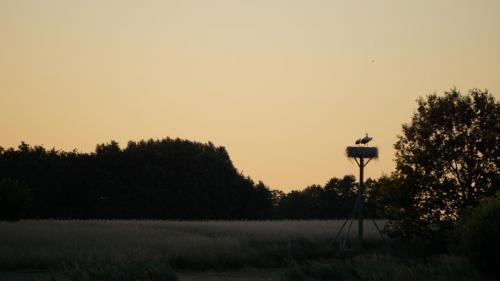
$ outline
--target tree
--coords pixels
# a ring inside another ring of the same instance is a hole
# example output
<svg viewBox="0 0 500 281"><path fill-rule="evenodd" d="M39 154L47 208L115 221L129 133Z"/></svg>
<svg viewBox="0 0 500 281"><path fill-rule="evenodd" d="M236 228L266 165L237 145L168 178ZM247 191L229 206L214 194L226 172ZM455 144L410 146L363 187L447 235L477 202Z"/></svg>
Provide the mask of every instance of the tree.
<svg viewBox="0 0 500 281"><path fill-rule="evenodd" d="M368 198L366 203L367 209L369 206L374 213L374 216L386 219L397 219L402 216L401 211L406 204L408 204L409 197L407 193L401 188L402 184L396 176L392 175L382 175L379 179L375 180L368 179L366 183L367 193Z"/></svg>
<svg viewBox="0 0 500 281"><path fill-rule="evenodd" d="M431 238L441 235L453 226L466 207L476 205L481 198L494 194L499 187L500 163L499 143L500 139L500 105L488 91L471 90L468 95L462 95L457 89L453 89L442 96L433 95L418 99L418 107L412 118L411 123L402 125L403 132L394 146L396 150L396 171L394 176L400 183L400 199L397 203L400 218L393 220L389 231L393 234L408 238L420 237Z"/></svg>
<svg viewBox="0 0 500 281"><path fill-rule="evenodd" d="M356 193L357 185L354 176L350 175L341 178L333 178L328 181L324 187L319 185L311 185L300 191L292 191L286 194L282 192L272 191L275 202L275 213L274 218L287 219L343 219L349 216L354 206L356 199Z"/></svg>
<svg viewBox="0 0 500 281"><path fill-rule="evenodd" d="M8 179L2 179L0 182L0 220L15 221L23 219L29 206L30 198L31 194L28 188L14 180Z"/></svg>
<svg viewBox="0 0 500 281"><path fill-rule="evenodd" d="M254 209L253 212L256 219L267 219L271 218L274 205L273 200L273 194L265 184L261 180L255 187L254 194L255 198L252 203Z"/></svg>
<svg viewBox="0 0 500 281"><path fill-rule="evenodd" d="M26 216L31 218L89 219L94 218L112 219L116 218L129 219L245 219L270 218L273 209L272 194L264 183L256 184L249 178L242 175L234 166L225 148L186 140L165 138L160 140L144 140L137 142L129 142L123 150L115 141L97 146L94 153L65 152L53 149L47 150L40 146L31 146L23 142L18 148L0 149L0 179L7 178L15 179L27 185L32 192L32 204ZM1 197L0 208L6 208L4 201L13 202L13 197ZM19 189L9 188L5 194L12 194Z"/></svg>
<svg viewBox="0 0 500 281"><path fill-rule="evenodd" d="M326 184L324 188L323 198L322 202L324 213L327 213L327 218L342 219L349 217L354 208L357 197L358 184L357 184L354 175L347 175L342 178L333 178L329 180Z"/></svg>

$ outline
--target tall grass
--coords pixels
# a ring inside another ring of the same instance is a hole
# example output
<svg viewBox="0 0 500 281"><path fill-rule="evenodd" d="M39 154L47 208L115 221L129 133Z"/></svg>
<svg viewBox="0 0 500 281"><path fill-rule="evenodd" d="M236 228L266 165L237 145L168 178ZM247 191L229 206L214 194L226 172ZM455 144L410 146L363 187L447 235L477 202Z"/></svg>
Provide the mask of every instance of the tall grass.
<svg viewBox="0 0 500 281"><path fill-rule="evenodd" d="M263 272L276 271L272 267L279 267L283 271L281 281L324 280L472 280L486 280L462 258L448 255L431 257L418 255L417 249L387 240L380 240L379 234L371 223L366 224L366 242L363 249L355 249L346 256L340 256L333 241L343 221L219 221L197 222L162 221L65 221L45 220L41 221L24 221L17 223L0 223L0 271L15 271L28 272L33 269L39 269L59 277L49 279L60 281L158 280L175 281L177 277L174 271L180 272L202 270L227 270L250 267L257 268ZM350 232L354 239L356 229Z"/></svg>
<svg viewBox="0 0 500 281"><path fill-rule="evenodd" d="M24 221L17 223L0 223L0 269L44 268L61 268L73 264L112 264L142 262L152 262L167 263L179 268L201 269L252 266L281 266L291 257L295 259L302 259L328 257L332 252L330 247L342 221L240 221L233 222L221 221L195 222L163 221L66 221L44 220L42 221ZM378 234L372 224L367 224L366 235L368 239L377 239Z"/></svg>

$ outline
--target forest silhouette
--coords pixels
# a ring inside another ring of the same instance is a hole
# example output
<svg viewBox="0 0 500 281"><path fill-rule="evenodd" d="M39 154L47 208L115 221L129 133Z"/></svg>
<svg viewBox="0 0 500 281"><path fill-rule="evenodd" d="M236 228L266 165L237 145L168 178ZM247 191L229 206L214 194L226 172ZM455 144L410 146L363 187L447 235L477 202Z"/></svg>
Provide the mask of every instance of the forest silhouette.
<svg viewBox="0 0 500 281"><path fill-rule="evenodd" d="M288 219L343 218L349 213L356 196L356 182L354 176L347 176L341 179L333 178L325 186L313 185L301 191L293 191L287 194L278 190L272 190L261 182L256 183L235 168L225 148L186 140L166 138L161 140L144 140L137 142L130 141L123 150L116 141L97 145L95 152L87 153L72 151L48 150L41 146L31 146L23 142L17 148L0 149L0 178L14 180L27 189L29 195L24 195L16 205L27 205L20 215L18 208L14 219L25 218L92 219L169 219L192 220L221 219Z"/></svg>

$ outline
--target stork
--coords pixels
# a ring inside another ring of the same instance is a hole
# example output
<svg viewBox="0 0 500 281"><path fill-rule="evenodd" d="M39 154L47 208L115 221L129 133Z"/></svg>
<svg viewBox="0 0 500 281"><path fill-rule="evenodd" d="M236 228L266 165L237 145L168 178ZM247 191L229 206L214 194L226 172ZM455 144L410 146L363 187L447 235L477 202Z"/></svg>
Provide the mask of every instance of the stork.
<svg viewBox="0 0 500 281"><path fill-rule="evenodd" d="M355 144L359 145L362 144L366 144L370 142L373 138L368 136L367 132L365 136L365 137L359 139L355 141Z"/></svg>
<svg viewBox="0 0 500 281"><path fill-rule="evenodd" d="M372 140L373 138L368 136L367 132L366 135L362 140L361 138L361 143L364 144L366 144Z"/></svg>

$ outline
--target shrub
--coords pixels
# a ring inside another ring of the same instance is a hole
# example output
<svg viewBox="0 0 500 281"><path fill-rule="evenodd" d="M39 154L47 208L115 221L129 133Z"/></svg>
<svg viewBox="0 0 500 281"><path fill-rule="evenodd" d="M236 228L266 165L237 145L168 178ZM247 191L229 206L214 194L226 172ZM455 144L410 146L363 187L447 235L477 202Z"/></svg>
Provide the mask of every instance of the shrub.
<svg viewBox="0 0 500 281"><path fill-rule="evenodd" d="M15 221L20 220L27 212L31 196L30 191L26 186L21 184L17 181L9 179L4 179L0 181L0 220Z"/></svg>
<svg viewBox="0 0 500 281"><path fill-rule="evenodd" d="M500 277L500 260L498 256L500 249L500 197L498 197L488 199L481 202L479 206L469 211L465 216L458 229L458 233L459 245L471 262L481 270L487 273Z"/></svg>

